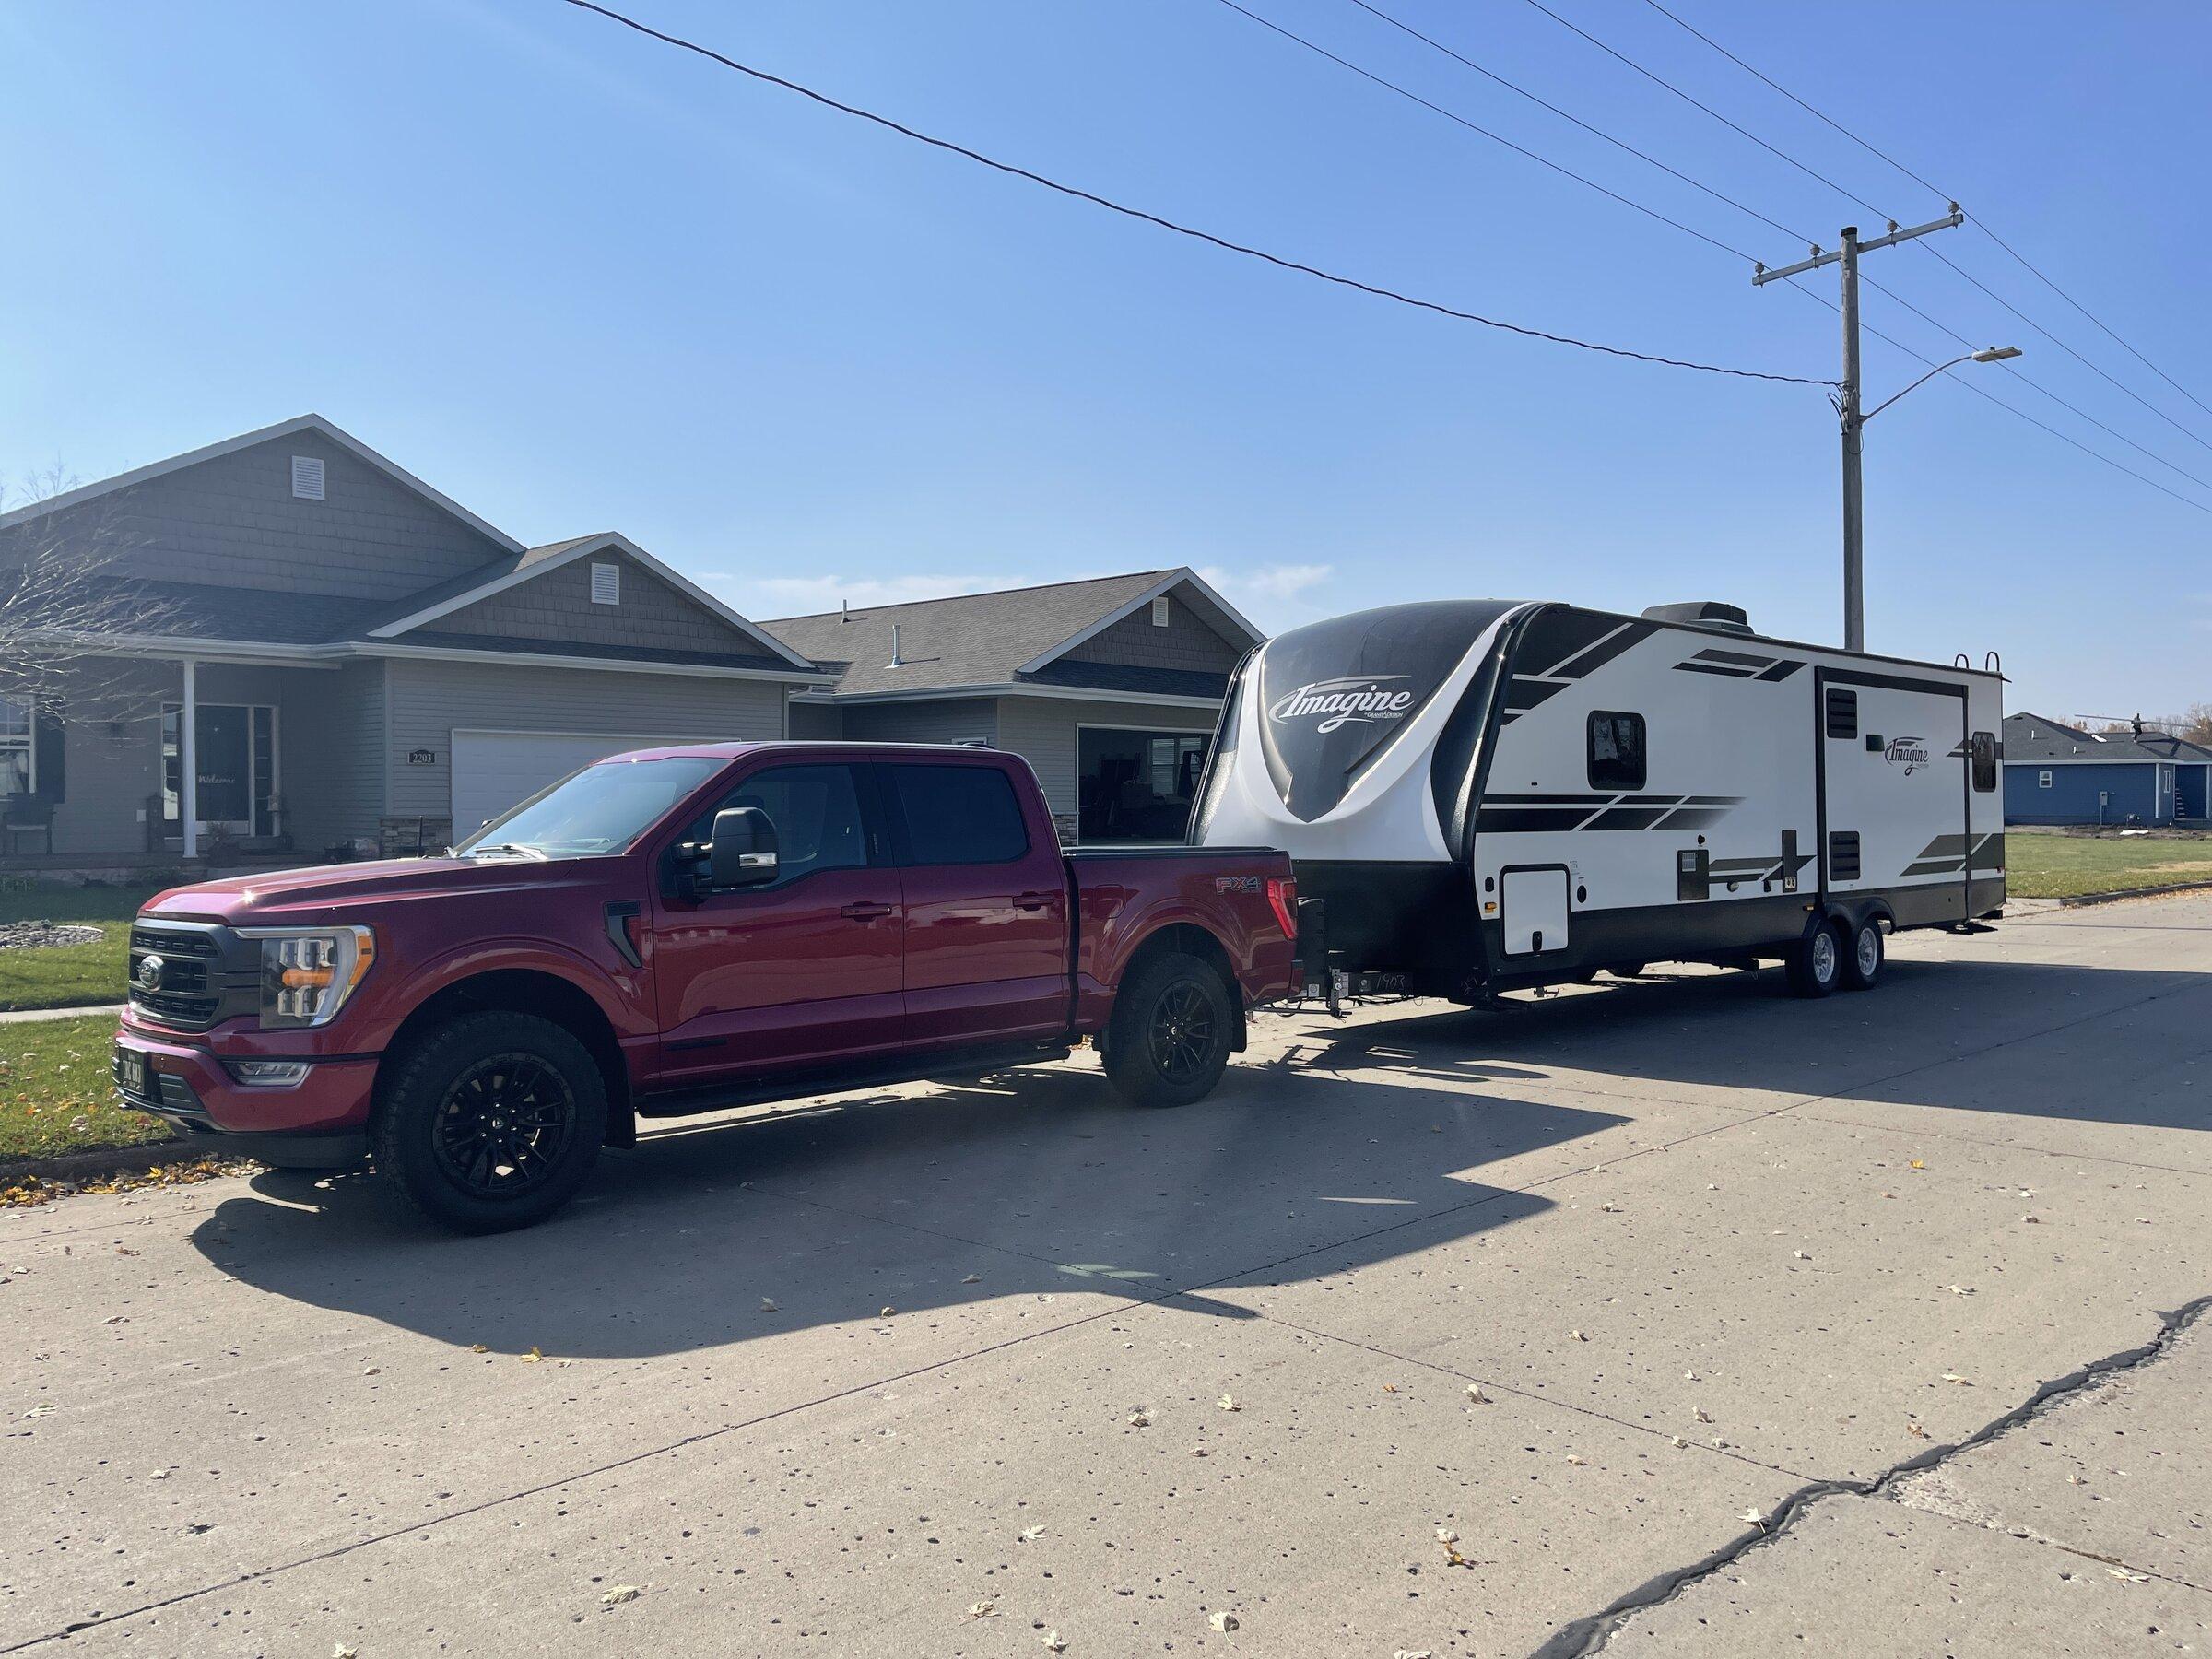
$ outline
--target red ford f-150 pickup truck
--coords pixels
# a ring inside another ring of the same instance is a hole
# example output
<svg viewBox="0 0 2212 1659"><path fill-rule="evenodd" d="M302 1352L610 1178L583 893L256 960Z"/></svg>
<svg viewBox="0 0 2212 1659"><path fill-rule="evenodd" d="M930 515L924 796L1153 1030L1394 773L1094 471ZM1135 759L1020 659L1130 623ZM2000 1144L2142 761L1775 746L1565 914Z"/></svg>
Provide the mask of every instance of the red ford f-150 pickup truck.
<svg viewBox="0 0 2212 1659"><path fill-rule="evenodd" d="M616 756L585 768L490 824L445 857L311 868L208 882L159 894L135 920L113 1074L124 1100L199 1138L288 1168L336 1168L369 1158L395 1191L427 1217L459 1230L498 1230L540 1220L577 1192L603 1146L633 1146L637 1119L1058 1058L1089 1036L1118 1090L1138 1102L1179 1105L1207 1094L1243 1040L1246 1011L1292 990L1296 900L1286 855L1265 849L1063 851L1035 777L1020 758L974 747L771 743L671 747Z"/></svg>

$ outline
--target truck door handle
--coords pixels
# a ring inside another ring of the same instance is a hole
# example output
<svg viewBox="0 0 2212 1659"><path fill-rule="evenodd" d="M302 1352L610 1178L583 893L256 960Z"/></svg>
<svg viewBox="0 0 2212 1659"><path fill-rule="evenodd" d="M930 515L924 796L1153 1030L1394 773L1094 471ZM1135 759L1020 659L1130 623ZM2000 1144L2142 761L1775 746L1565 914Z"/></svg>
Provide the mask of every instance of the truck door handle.
<svg viewBox="0 0 2212 1659"><path fill-rule="evenodd" d="M1043 910L1060 896L1056 891L1032 891L1016 895L1015 903L1017 908L1029 911Z"/></svg>
<svg viewBox="0 0 2212 1659"><path fill-rule="evenodd" d="M840 914L846 918L866 921L890 914L895 907L888 903L865 901L849 903L841 907Z"/></svg>

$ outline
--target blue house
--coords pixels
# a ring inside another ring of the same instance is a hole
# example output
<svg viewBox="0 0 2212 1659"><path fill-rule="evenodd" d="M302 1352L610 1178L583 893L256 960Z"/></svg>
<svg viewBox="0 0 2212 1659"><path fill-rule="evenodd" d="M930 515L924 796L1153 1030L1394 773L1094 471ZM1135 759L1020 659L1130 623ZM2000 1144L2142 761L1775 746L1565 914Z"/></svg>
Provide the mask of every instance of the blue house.
<svg viewBox="0 0 2212 1659"><path fill-rule="evenodd" d="M2212 750L2136 723L2130 732L2093 733L2028 712L2006 717L2003 735L2005 811L2006 823L2064 825L2201 823L2212 817Z"/></svg>

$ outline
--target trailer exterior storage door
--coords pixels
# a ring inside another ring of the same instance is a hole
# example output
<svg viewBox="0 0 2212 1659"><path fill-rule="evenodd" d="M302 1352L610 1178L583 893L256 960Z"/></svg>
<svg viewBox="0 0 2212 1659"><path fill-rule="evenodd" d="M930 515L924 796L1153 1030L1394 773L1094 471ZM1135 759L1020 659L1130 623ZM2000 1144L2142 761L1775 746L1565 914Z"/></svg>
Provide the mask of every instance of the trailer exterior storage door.
<svg viewBox="0 0 2212 1659"><path fill-rule="evenodd" d="M1966 918L1970 747L1967 699L1963 686L1855 670L1821 669L1816 700L1821 759L1821 856L1824 890L1837 896L1879 891L1889 899L1900 926Z"/></svg>

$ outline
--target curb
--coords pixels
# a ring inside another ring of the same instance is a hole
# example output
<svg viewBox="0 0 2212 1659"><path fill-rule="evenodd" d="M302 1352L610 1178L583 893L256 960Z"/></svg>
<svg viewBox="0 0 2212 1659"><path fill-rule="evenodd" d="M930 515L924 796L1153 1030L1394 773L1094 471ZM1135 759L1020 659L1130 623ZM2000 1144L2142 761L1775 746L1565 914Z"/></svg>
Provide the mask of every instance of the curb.
<svg viewBox="0 0 2212 1659"><path fill-rule="evenodd" d="M113 1175L141 1173L161 1165L194 1160L181 1151L187 1140L182 1136L136 1146L88 1149L72 1153L0 1160L0 1186L15 1185L26 1181L80 1182Z"/></svg>
<svg viewBox="0 0 2212 1659"><path fill-rule="evenodd" d="M127 1005L112 1004L66 1007L10 1010L0 1012L0 1024L17 1023L100 1016L120 1015Z"/></svg>
<svg viewBox="0 0 2212 1659"><path fill-rule="evenodd" d="M2057 897L2060 906L2071 908L2138 899L2149 898L2212 889L2212 879L2186 882L2107 892Z"/></svg>

